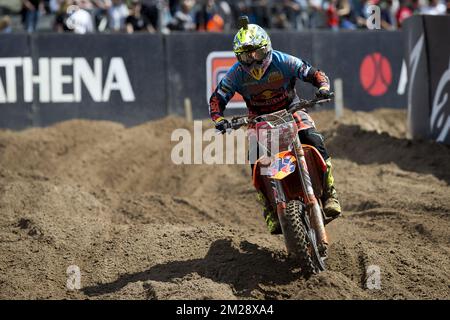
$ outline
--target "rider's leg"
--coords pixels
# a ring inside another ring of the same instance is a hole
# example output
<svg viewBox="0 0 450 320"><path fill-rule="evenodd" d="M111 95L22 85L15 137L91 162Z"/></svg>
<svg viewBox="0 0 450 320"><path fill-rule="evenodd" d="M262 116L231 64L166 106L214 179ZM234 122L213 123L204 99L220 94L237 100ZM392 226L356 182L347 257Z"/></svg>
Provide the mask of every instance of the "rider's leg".
<svg viewBox="0 0 450 320"><path fill-rule="evenodd" d="M265 220L268 230L271 234L280 234L282 233L281 228L277 214L274 210L272 206L267 198L262 191L258 190L257 189L257 194L256 196L257 200L263 208L263 216ZM253 172L254 164L251 164L251 171L253 177Z"/></svg>
<svg viewBox="0 0 450 320"><path fill-rule="evenodd" d="M272 206L270 204L267 198L262 192L258 190L257 193L257 198L258 202L262 205L263 209L263 216L265 220L268 229L271 234L281 234L281 228L278 217Z"/></svg>
<svg viewBox="0 0 450 320"><path fill-rule="evenodd" d="M339 201L337 195L336 189L334 185L334 178L332 174L332 167L331 158L328 153L326 149L324 144L324 140L322 136L315 128L316 127L312 127L307 129L299 131L299 136L302 143L308 144L314 146L320 153L324 159L327 165L327 171L325 175L325 188L323 197L324 209L325 213L327 217L335 217L341 214L341 209Z"/></svg>

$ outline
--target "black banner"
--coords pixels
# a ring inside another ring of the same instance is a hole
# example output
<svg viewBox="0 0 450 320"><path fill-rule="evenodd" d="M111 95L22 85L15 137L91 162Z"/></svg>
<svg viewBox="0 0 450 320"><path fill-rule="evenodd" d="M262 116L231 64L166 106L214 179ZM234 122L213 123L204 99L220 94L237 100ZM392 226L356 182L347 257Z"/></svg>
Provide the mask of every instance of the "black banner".
<svg viewBox="0 0 450 320"><path fill-rule="evenodd" d="M404 21L405 39L405 54L407 67L408 89L408 130L411 138L429 138L429 117L430 113L429 96L429 76L427 58L427 48L425 44L425 36L422 16L414 16Z"/></svg>
<svg viewBox="0 0 450 320"><path fill-rule="evenodd" d="M21 57L26 56L30 57L31 53L28 36L23 34L6 34L0 36L0 127L5 128L22 128L35 125L34 118L37 111L35 106L32 101L25 103L18 94L18 92L23 92L23 73L18 71L17 67L22 61Z"/></svg>
<svg viewBox="0 0 450 320"><path fill-rule="evenodd" d="M406 41L405 52L408 68L408 115L409 135L413 138L432 139L450 144L450 100L448 96L450 89L450 45L448 31L450 27L450 16L413 16L405 21L405 35Z"/></svg>
<svg viewBox="0 0 450 320"><path fill-rule="evenodd" d="M167 64L168 98L168 108L170 113L184 114L184 99L189 98L192 102L194 118L204 118L208 116L207 97L207 77L206 66L208 54L213 51L228 51L232 45L233 37L231 34L223 34L191 33L187 34L181 33L175 33L165 38Z"/></svg>
<svg viewBox="0 0 450 320"><path fill-rule="evenodd" d="M344 103L345 107L355 110L372 110L379 107L398 108L406 108L406 95L397 93L402 65L403 53L403 37L401 32L372 31L356 32L343 32L339 33L326 31L304 32L275 32L270 33L273 48L301 58L326 72L332 81L337 78L343 79ZM194 117L199 118L208 118L207 98L219 80L214 78L221 72L214 70L231 66L225 62L228 53L232 56L232 47L233 35L185 34L170 35L166 40L168 62L169 104L169 111L183 115L183 103L185 98L190 98L194 108ZM298 80L297 87L299 95L304 98L312 97L315 88ZM213 55L219 61L217 65L208 60L208 55ZM233 109L228 109L227 115L234 114ZM238 113L243 113L242 108Z"/></svg>
<svg viewBox="0 0 450 320"><path fill-rule="evenodd" d="M174 33L167 35L133 34L96 34L86 35L64 34L0 35L0 127L18 129L30 126L45 126L56 122L74 118L117 121L127 125L133 125L173 113L183 115L185 99L189 98L192 104L194 118L208 118L208 99L221 77L236 60L232 51L233 34L201 33ZM369 110L379 107L401 108L406 106L405 95L398 95L397 90L402 61L402 32L366 31L338 32L327 31L299 32L271 31L273 48L301 58L326 72L332 81L337 78L342 79L344 91L344 106L354 110ZM244 112L245 105L237 94L229 106L227 115ZM315 88L298 80L297 87L299 95L304 98L311 98Z"/></svg>
<svg viewBox="0 0 450 320"><path fill-rule="evenodd" d="M450 51L450 16L424 16L424 22L426 33L428 52L428 59L430 86L429 90L430 94L431 115L430 116L430 128L431 138L439 142L444 142L450 145Z"/></svg>
<svg viewBox="0 0 450 320"><path fill-rule="evenodd" d="M367 111L382 107L389 108L406 108L406 99L404 95L397 92L399 83L403 56L403 38L401 32L390 32L378 30L372 31L331 33L320 31L314 32L313 47L313 63L328 74L332 82L336 79L342 79L343 84L344 106L349 109Z"/></svg>
<svg viewBox="0 0 450 320"><path fill-rule="evenodd" d="M11 44L5 47L15 49L9 54L14 56L14 66L16 73L23 76L13 79L5 73L0 81L14 87L16 101L10 107L0 101L1 125L16 129L31 125L44 126L60 121L75 118L118 121L126 125L134 125L150 119L158 118L166 115L165 75L163 41L162 36L154 35L116 35L34 34L30 36L13 35ZM10 61L5 60L5 49L2 42L9 39L1 37L0 61L7 61L9 66L0 69L6 70L13 68ZM32 121L14 120L16 114L30 118ZM23 112L28 105L32 105L32 111ZM4 96L0 86L0 99ZM17 41L23 39L22 43ZM7 99L11 100L8 94Z"/></svg>

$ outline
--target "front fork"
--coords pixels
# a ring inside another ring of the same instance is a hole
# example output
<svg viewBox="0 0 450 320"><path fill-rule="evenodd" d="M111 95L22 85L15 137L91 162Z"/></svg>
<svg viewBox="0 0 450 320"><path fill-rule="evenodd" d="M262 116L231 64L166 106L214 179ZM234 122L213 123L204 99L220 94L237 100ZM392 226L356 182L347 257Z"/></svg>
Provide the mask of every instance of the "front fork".
<svg viewBox="0 0 450 320"><path fill-rule="evenodd" d="M318 243L323 245L326 247L328 244L328 239L324 224L323 216L317 199L314 193L305 157L303 148L301 144L298 135L294 141L294 150L297 161L297 167L299 176L301 183L302 189L305 195L305 202L309 216L310 222L312 227L316 233Z"/></svg>

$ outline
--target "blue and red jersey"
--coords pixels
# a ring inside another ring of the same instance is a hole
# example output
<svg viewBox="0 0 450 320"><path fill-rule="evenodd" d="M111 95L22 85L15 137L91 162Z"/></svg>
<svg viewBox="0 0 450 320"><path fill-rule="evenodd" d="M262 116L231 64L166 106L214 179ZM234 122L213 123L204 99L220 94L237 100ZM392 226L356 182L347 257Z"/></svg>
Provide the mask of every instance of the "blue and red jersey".
<svg viewBox="0 0 450 320"><path fill-rule="evenodd" d="M327 76L323 72L312 67L308 62L282 52L273 50L272 55L272 61L262 78L258 80L255 79L245 71L239 62L235 63L229 70L219 83L216 89L210 99L210 115L213 121L222 117L226 106L236 92L242 95L246 103L249 112L249 116L254 116L274 112L285 108L299 100L295 88L296 79L311 83L317 87L325 87L329 89L329 81Z"/></svg>

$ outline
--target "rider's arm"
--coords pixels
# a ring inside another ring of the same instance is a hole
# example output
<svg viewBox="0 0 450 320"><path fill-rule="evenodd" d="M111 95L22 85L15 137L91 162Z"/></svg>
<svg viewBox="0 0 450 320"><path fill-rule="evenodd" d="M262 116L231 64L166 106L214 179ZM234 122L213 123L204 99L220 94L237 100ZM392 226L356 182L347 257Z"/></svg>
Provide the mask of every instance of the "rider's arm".
<svg viewBox="0 0 450 320"><path fill-rule="evenodd" d="M209 111L211 119L215 122L220 121L223 117L223 111L225 110L227 103L226 99L221 95L217 92L217 88L212 95L211 95L209 103Z"/></svg>
<svg viewBox="0 0 450 320"><path fill-rule="evenodd" d="M209 105L209 111L211 118L214 122L220 121L223 117L223 113L228 103L234 95L236 90L235 85L233 79L233 69L231 69L222 79L213 93L210 98Z"/></svg>
<svg viewBox="0 0 450 320"><path fill-rule="evenodd" d="M322 71L313 67L306 61L289 55L287 60L291 70L295 73L292 75L298 78L303 81L308 82L312 84L316 87L320 89L324 89L329 90L330 88L330 84L329 79L326 74Z"/></svg>
<svg viewBox="0 0 450 320"><path fill-rule="evenodd" d="M324 89L329 91L330 89L330 83L329 79L326 74L322 71L314 68L315 67L311 67L304 81L312 83L312 84L320 90Z"/></svg>

